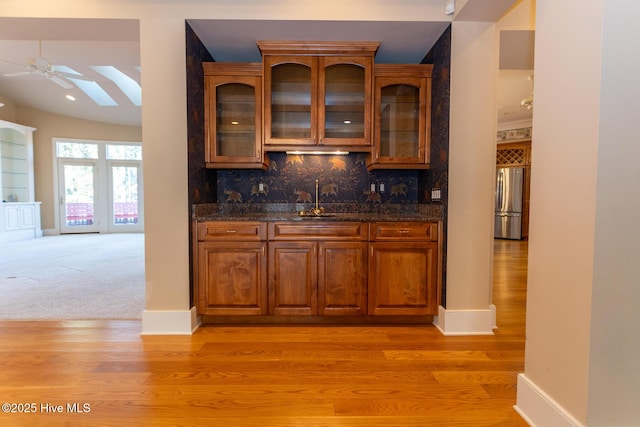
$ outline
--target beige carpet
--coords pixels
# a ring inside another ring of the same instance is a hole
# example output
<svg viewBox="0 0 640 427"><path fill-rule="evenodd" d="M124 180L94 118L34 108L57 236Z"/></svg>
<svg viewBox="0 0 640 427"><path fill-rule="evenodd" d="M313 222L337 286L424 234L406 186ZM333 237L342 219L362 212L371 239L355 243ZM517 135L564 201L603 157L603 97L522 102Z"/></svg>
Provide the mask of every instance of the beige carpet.
<svg viewBox="0 0 640 427"><path fill-rule="evenodd" d="M37 239L0 244L0 320L103 319L140 319L145 300L144 257L144 235L140 233L121 233L117 234L82 234L47 236Z"/></svg>

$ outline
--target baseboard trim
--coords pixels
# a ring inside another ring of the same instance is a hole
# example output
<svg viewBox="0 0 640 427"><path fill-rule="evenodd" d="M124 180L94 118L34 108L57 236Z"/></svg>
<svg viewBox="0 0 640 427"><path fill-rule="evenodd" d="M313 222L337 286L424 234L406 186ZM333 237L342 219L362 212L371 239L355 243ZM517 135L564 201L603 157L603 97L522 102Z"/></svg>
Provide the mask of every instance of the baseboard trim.
<svg viewBox="0 0 640 427"><path fill-rule="evenodd" d="M179 311L165 310L144 310L142 314L142 335L191 335L200 325L200 320L197 315L195 307L190 310Z"/></svg>
<svg viewBox="0 0 640 427"><path fill-rule="evenodd" d="M438 316L434 319L434 323L444 336L481 335L493 335L493 331L496 327L496 310L495 305L491 304L488 309L482 310L448 310L441 306L439 308Z"/></svg>
<svg viewBox="0 0 640 427"><path fill-rule="evenodd" d="M532 427L543 427L547 426L562 427L583 427L585 426L570 414L552 398L522 373L518 375L517 384L517 402L513 409Z"/></svg>

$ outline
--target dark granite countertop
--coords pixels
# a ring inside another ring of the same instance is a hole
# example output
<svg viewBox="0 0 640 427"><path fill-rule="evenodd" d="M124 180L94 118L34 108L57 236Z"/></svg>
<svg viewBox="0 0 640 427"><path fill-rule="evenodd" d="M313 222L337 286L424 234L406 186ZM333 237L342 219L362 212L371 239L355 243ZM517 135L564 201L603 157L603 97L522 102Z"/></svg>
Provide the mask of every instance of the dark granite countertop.
<svg viewBox="0 0 640 427"><path fill-rule="evenodd" d="M298 212L306 207L289 204L274 204L262 206L252 206L246 207L211 204L193 206L192 219L199 221L308 221L331 221L388 222L442 221L442 206L436 205L382 206L336 204L331 206L326 206L323 216L301 216Z"/></svg>

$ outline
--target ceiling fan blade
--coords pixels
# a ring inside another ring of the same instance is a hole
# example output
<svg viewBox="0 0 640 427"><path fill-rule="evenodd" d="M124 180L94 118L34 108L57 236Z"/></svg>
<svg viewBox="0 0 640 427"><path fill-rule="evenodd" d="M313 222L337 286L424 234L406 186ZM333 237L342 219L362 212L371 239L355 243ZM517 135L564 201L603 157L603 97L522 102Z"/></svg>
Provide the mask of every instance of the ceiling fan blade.
<svg viewBox="0 0 640 427"><path fill-rule="evenodd" d="M57 76L47 76L49 80L50 80L57 84L63 88L66 89L70 89L73 87L72 85L61 78Z"/></svg>
<svg viewBox="0 0 640 427"><path fill-rule="evenodd" d="M4 77L14 77L24 75L32 74L31 72L27 71L24 71L20 72L6 74L3 74Z"/></svg>

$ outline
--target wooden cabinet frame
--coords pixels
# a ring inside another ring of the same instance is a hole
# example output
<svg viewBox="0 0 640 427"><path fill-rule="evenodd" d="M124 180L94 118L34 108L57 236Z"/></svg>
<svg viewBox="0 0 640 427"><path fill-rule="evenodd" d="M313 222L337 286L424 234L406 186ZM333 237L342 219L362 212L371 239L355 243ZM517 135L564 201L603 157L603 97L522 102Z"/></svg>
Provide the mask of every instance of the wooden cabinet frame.
<svg viewBox="0 0 640 427"><path fill-rule="evenodd" d="M367 166L368 170L379 169L425 169L430 167L431 111L431 81L432 65L428 64L376 64L374 68L374 126L372 154ZM418 131L416 156L387 156L383 155L381 132L382 132L382 88L392 85L407 85L417 88L419 92Z"/></svg>
<svg viewBox="0 0 640 427"><path fill-rule="evenodd" d="M268 167L268 159L264 154L262 145L263 141L262 102L262 63L203 63L205 79L204 109L205 119L205 160L207 168L265 169ZM219 154L219 139L222 129L218 129L218 114L220 113L217 109L217 88L228 84L240 84L254 88L254 98L255 114L253 118L253 127L255 131L252 154L245 156Z"/></svg>
<svg viewBox="0 0 640 427"><path fill-rule="evenodd" d="M257 43L263 55L264 119L264 146L266 151L285 151L289 150L314 151L326 149L334 151L340 150L369 152L371 145L373 70L374 55L379 45L379 42L295 42L259 41ZM326 135L324 126L326 118L325 97L325 71L328 67L340 64L360 66L365 72L364 85L364 124L364 133L362 138L331 138ZM306 138L272 138L272 119L273 113L271 104L272 72L273 67L282 64L298 64L309 67L311 75L310 100L310 136Z"/></svg>

